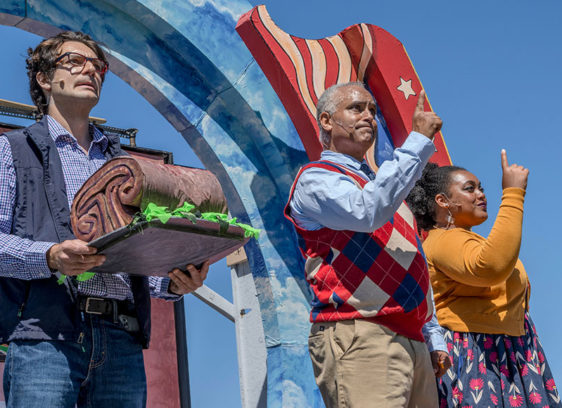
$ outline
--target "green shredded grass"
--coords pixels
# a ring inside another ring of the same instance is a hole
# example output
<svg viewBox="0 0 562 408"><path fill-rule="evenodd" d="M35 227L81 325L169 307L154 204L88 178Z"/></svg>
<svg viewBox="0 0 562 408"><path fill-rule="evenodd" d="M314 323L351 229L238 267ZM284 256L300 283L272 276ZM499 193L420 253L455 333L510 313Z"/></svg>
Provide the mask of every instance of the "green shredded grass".
<svg viewBox="0 0 562 408"><path fill-rule="evenodd" d="M212 212L199 213L193 212L195 206L186 202L181 206L170 212L167 207L157 205L151 202L146 207L142 213L147 221L151 221L153 219L158 219L164 224L168 222L170 218L174 217L179 218L186 218L194 222L197 218L221 224L224 223L231 225L237 226L243 229L245 237L258 239L260 233L259 229L254 228L249 225L237 222L236 218L228 219L227 214Z"/></svg>

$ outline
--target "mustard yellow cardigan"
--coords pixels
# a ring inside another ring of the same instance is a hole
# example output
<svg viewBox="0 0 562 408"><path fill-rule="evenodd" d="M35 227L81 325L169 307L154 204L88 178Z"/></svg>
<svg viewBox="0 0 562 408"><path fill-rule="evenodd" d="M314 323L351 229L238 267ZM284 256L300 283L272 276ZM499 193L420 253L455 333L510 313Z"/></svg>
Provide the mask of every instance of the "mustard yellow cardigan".
<svg viewBox="0 0 562 408"><path fill-rule="evenodd" d="M438 320L442 326L454 331L471 332L517 336L524 335L524 315L527 309L530 292L528 278L522 263L518 258L520 247L525 190L517 188L507 188L503 190L502 202L495 223L487 239L473 232L458 228L448 230L440 229L431 230L423 244L427 259L434 295Z"/></svg>

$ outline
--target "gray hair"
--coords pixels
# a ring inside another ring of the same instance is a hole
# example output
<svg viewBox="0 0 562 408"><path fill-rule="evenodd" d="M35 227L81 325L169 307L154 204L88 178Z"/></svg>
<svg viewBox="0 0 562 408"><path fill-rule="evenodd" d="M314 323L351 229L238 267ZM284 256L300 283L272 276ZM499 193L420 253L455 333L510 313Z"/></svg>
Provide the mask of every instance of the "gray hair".
<svg viewBox="0 0 562 408"><path fill-rule="evenodd" d="M322 127L320 121L320 115L325 112L331 115L336 111L338 103L340 102L341 97L337 98L334 97L338 89L351 86L357 86L366 89L364 83L356 81L358 82L353 82L341 83L333 85L324 91L317 102L316 109L316 117L319 130L319 135L320 141L323 147L329 146L331 137Z"/></svg>

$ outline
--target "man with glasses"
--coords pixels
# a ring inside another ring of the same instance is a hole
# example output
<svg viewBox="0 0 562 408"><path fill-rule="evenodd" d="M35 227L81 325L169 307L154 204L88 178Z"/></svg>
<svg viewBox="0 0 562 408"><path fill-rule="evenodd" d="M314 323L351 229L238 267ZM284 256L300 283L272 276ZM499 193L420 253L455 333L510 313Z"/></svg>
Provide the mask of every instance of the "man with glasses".
<svg viewBox="0 0 562 408"><path fill-rule="evenodd" d="M75 194L84 182L108 159L122 154L118 138L106 135L88 122L90 111L98 102L108 64L102 49L87 35L77 32L64 32L41 42L34 50L28 49L27 67L31 96L42 119L30 127L0 135L0 342L9 342L4 377L4 392L8 407L49 407L100 406L138 407L146 404L146 382L141 348L148 347L150 332L150 295L172 300L201 286L208 272L208 261L199 270L192 265L187 266L188 274L178 269L171 271L168 279L98 274L86 281L79 282L73 277L105 262L105 257L72 236L69 209Z"/></svg>

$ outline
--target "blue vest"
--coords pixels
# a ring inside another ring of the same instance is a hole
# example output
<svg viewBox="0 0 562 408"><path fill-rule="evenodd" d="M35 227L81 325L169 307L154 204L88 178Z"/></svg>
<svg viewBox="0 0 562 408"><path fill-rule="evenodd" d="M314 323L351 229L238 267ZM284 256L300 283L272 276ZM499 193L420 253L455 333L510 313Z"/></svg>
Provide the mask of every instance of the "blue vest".
<svg viewBox="0 0 562 408"><path fill-rule="evenodd" d="M47 120L43 119L29 127L10 132L5 135L10 143L16 176L16 195L11 234L36 241L59 242L75 238L71 230L69 209L61 161L54 142L48 132ZM67 285L58 284L55 275L47 279L24 280L0 277L0 343L17 339L34 340L55 340L76 341L79 336L81 315ZM131 276L131 287L138 319L141 329L139 340L144 347L148 347L150 336L150 297L147 277ZM108 159L125 154L120 147L118 138L107 135L109 142L105 155Z"/></svg>

